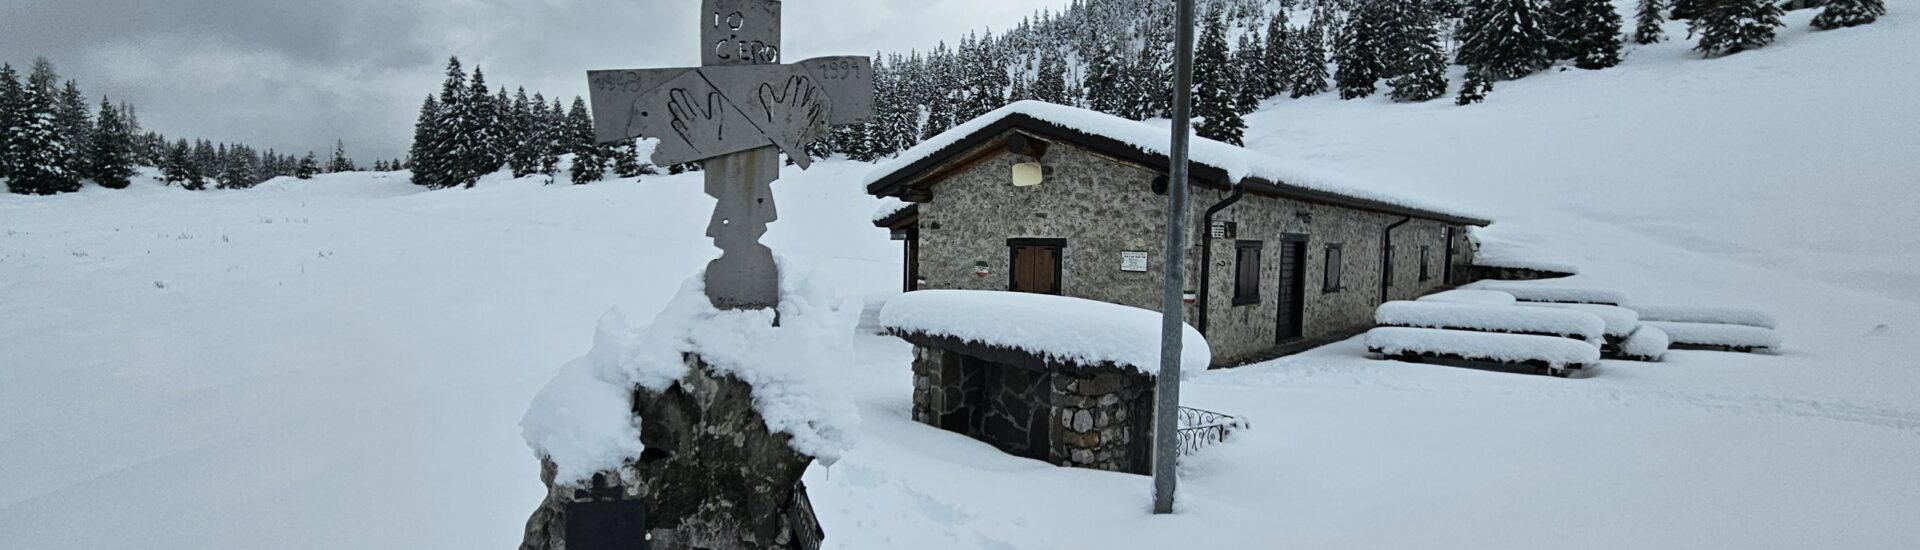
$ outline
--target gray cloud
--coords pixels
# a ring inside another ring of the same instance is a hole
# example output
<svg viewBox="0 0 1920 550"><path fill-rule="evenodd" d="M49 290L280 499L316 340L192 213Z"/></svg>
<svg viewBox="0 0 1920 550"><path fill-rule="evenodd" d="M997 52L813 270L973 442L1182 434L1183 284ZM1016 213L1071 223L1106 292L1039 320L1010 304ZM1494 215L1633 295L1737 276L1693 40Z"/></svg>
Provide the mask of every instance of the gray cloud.
<svg viewBox="0 0 1920 550"><path fill-rule="evenodd" d="M243 142L284 151L328 150L334 139L346 139L351 153L365 161L404 155L420 100L437 89L447 56L458 55L467 66L482 65L492 85L522 86L557 98L585 94L585 70L697 64L696 0L429 0L392 2L355 0L0 0L0 60L21 67L44 55L92 96L107 95L136 104L145 127L175 136ZM787 58L929 48L941 40L952 41L969 29L1006 28L1045 5L1059 10L1068 0L785 0Z"/></svg>

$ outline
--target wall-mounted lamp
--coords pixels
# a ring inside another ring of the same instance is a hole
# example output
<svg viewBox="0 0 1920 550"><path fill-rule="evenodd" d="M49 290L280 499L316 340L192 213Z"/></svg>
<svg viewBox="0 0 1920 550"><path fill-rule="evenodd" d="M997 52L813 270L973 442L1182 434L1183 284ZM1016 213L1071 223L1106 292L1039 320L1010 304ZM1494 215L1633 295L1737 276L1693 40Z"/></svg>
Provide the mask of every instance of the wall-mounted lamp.
<svg viewBox="0 0 1920 550"><path fill-rule="evenodd" d="M1016 187L1029 187L1041 185L1045 179L1045 168L1040 162L1023 162L1012 165L1012 184Z"/></svg>

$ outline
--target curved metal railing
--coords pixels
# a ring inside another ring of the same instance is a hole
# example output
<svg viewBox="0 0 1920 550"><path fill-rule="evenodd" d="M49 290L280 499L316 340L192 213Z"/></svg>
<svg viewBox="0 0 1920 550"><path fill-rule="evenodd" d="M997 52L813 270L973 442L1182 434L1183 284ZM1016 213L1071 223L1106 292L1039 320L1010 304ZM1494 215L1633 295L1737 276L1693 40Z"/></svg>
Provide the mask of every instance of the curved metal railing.
<svg viewBox="0 0 1920 550"><path fill-rule="evenodd" d="M1250 428L1250 424L1244 419L1227 414L1195 408L1181 407L1178 412L1178 450L1181 455L1193 454L1206 447L1223 442L1234 432Z"/></svg>

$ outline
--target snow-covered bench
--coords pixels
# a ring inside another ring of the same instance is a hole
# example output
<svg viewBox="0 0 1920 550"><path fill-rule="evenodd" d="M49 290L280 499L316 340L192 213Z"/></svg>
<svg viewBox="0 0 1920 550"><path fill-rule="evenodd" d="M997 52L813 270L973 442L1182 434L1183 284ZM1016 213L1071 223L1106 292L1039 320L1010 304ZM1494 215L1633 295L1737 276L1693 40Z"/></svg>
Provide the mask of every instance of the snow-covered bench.
<svg viewBox="0 0 1920 550"><path fill-rule="evenodd" d="M1599 346L1608 326L1599 316L1578 311L1548 308L1441 302L1400 302L1383 303L1376 311L1376 324L1387 327L1426 328L1569 338Z"/></svg>
<svg viewBox="0 0 1920 550"><path fill-rule="evenodd" d="M1739 352L1769 352L1779 349L1782 343L1782 337L1772 329L1742 325L1655 321L1641 323L1646 327L1658 328L1670 337L1672 346L1677 348L1721 350Z"/></svg>
<svg viewBox="0 0 1920 550"><path fill-rule="evenodd" d="M1740 308L1633 304L1628 307L1637 312L1641 320L1648 321L1736 325L1770 329L1778 329L1777 320L1769 314L1760 311Z"/></svg>
<svg viewBox="0 0 1920 550"><path fill-rule="evenodd" d="M1620 344L1612 356L1619 359L1644 362L1661 362L1672 344L1668 334L1659 328L1651 326L1642 326Z"/></svg>
<svg viewBox="0 0 1920 550"><path fill-rule="evenodd" d="M1370 351L1391 359L1417 363L1432 360L1469 362L1476 365L1487 364L1531 366L1553 376L1568 377L1573 371L1595 365L1600 359L1600 348L1590 343L1564 337L1460 331L1424 328L1380 327L1367 333L1366 342Z"/></svg>
<svg viewBox="0 0 1920 550"><path fill-rule="evenodd" d="M1513 305L1518 301L1512 294L1491 290L1457 289L1432 294L1418 298L1417 301L1426 302L1460 303L1486 305Z"/></svg>
<svg viewBox="0 0 1920 550"><path fill-rule="evenodd" d="M1612 290L1572 287L1547 286L1495 281L1482 281L1469 286L1470 289L1497 291L1509 294L1522 302L1581 304L1594 304L1618 306L1629 301L1624 293Z"/></svg>

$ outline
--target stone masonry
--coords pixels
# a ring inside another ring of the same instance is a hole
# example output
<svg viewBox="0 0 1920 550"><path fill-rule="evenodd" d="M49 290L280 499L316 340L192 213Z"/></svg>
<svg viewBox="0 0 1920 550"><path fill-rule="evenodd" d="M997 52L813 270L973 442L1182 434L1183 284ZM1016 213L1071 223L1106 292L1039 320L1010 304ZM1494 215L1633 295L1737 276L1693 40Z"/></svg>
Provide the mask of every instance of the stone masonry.
<svg viewBox="0 0 1920 550"><path fill-rule="evenodd" d="M661 394L636 389L634 399L645 449L640 459L615 472L598 473L586 487L556 484L554 464L543 460L542 479L550 493L528 521L520 550L567 550L569 515L582 506L633 501L645 503L645 535L652 550L817 549L824 537L800 479L812 459L790 448L787 435L772 432L752 404L752 386L735 378L717 373L693 356L688 356L690 374Z"/></svg>
<svg viewBox="0 0 1920 550"><path fill-rule="evenodd" d="M1014 455L1045 461L1056 465L1143 474L1149 471L1154 379L1131 370L1058 364L1042 369L993 362L946 350L922 345L915 348L913 418L918 422L973 437Z"/></svg>
<svg viewBox="0 0 1920 550"><path fill-rule="evenodd" d="M995 150L931 187L932 201L920 204L918 272L930 289L1008 290L1011 256L1007 241L1022 238L1064 238L1061 285L1063 295L1160 311L1166 197L1150 191L1156 171L1065 143L1054 143L1041 161L1049 173L1043 185L1022 188L1009 185L1012 164L1031 160L994 145ZM1201 242L1213 245L1207 336L1217 363L1226 363L1271 349L1276 343L1280 241L1289 234L1307 237L1304 338L1321 339L1356 333L1371 326L1373 309L1384 301L1414 298L1446 286L1447 223L1417 217L1394 231L1394 277L1385 297L1381 292L1383 234L1403 216L1252 194L1214 218L1237 223L1237 239L1209 240L1202 220L1206 209L1228 196L1228 191L1194 186L1191 201L1187 288L1198 292ZM1251 305L1233 306L1235 240L1262 241L1261 302ZM1330 291L1323 286L1329 244L1342 245L1342 286ZM1472 260L1472 247L1463 227L1454 227L1456 278ZM1150 261L1147 272L1121 271L1122 251L1145 252ZM1421 278L1420 253L1427 248L1427 277ZM975 276L977 261L988 265L988 276ZM1187 306L1188 321L1197 320L1197 306Z"/></svg>

